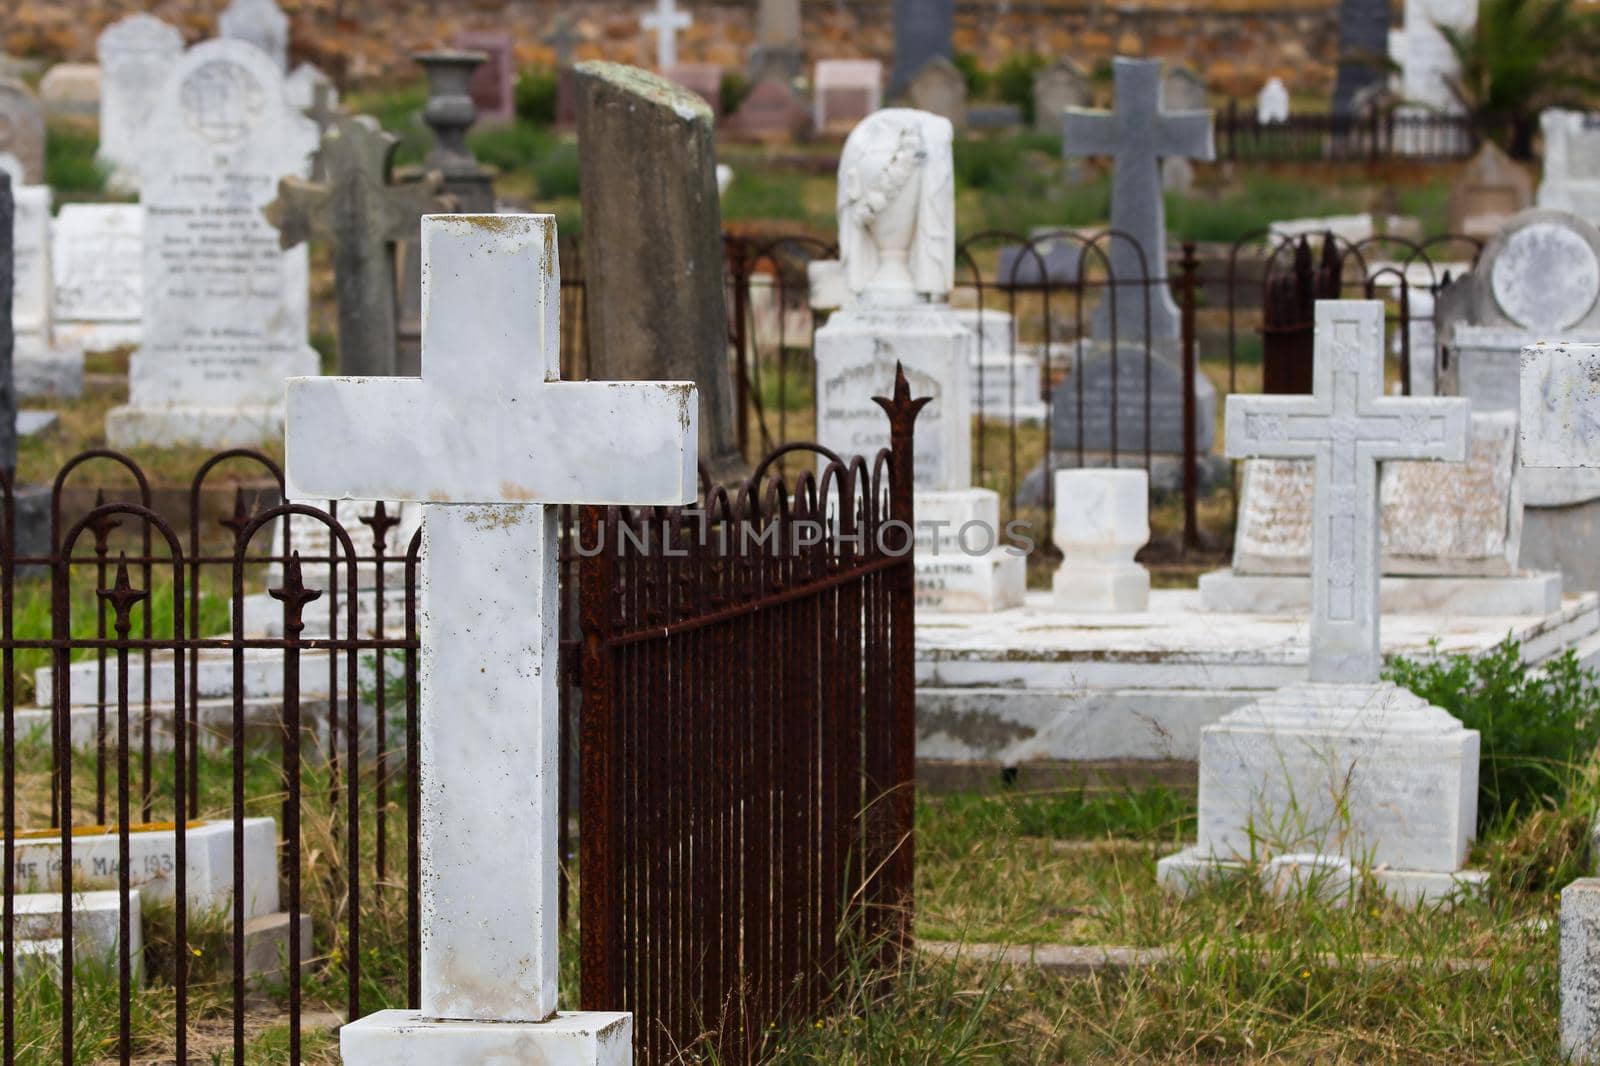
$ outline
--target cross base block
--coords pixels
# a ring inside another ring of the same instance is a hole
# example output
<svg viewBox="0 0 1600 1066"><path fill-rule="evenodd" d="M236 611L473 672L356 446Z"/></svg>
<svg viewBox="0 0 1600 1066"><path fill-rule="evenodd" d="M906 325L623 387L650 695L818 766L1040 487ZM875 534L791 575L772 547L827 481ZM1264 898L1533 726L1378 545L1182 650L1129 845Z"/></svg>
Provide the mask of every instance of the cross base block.
<svg viewBox="0 0 1600 1066"><path fill-rule="evenodd" d="M386 1009L344 1026L340 1032L341 1059L345 1066L479 1066L488 1062L501 1066L629 1066L632 1061L632 1014L624 1012L563 1012L543 1023L530 1023L425 1019L418 1011Z"/></svg>
<svg viewBox="0 0 1600 1066"><path fill-rule="evenodd" d="M1463 870L1450 873L1381 867L1370 871L1371 878L1391 900L1407 906L1420 901L1439 902L1458 896L1478 897L1487 886L1488 876L1485 871ZM1176 895L1188 895L1214 879L1246 873L1249 868L1244 862L1216 859L1196 847L1190 847L1157 861L1157 883ZM1344 861L1334 857L1322 857L1329 868ZM1311 887L1320 889L1321 885L1308 876L1307 881ZM1321 873L1331 882L1335 875Z"/></svg>

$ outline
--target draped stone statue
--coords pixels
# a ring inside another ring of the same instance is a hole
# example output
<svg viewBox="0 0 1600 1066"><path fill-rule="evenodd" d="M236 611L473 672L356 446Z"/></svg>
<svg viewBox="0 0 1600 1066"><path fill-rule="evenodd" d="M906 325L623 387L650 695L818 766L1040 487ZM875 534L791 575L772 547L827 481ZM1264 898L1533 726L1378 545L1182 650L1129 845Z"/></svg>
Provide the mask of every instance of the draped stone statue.
<svg viewBox="0 0 1600 1066"><path fill-rule="evenodd" d="M946 300L954 283L955 213L951 122L941 117L913 109L884 109L873 113L854 128L845 143L839 169L837 209L841 260L847 285L858 301L883 304Z"/></svg>

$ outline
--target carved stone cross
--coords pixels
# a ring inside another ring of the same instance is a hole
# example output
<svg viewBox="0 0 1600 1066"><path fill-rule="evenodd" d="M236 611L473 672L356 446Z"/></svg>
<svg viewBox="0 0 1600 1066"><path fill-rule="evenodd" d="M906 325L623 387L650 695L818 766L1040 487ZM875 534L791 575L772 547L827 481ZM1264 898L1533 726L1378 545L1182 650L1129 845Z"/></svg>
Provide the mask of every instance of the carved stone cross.
<svg viewBox="0 0 1600 1066"><path fill-rule="evenodd" d="M557 1015L558 753L560 749L557 668L560 630L556 504L682 505L696 498L697 397L693 383L559 381L559 273L553 216L443 214L422 221L423 361L421 378L299 378L288 381L286 467L290 498L413 501L422 504L423 570L420 588L421 1011L386 1011L347 1026L341 1036L346 1066L423 1062L440 1064L627 1061L593 1053L598 1039L626 1040L626 1016ZM589 1053L556 1046L587 1024Z"/></svg>
<svg viewBox="0 0 1600 1066"><path fill-rule="evenodd" d="M339 372L346 375L387 376L396 374L396 274L394 248L396 242L416 239L423 215L450 211L452 203L440 195L440 180L435 174L422 181L390 185L389 180L396 140L368 116L340 116L323 137L321 151L328 177L326 183L314 183L291 177L280 182L278 199L264 209L269 221L279 229L281 247L289 249L315 236L333 243L339 325Z"/></svg>
<svg viewBox="0 0 1600 1066"><path fill-rule="evenodd" d="M1114 161L1111 203L1111 227L1120 234L1105 242L1113 278L1122 284L1115 289L1115 326L1118 341L1139 342L1146 338L1146 294L1148 290L1149 338L1176 339L1180 333L1177 309L1166 283L1166 229L1159 161L1166 156L1208 160L1215 158L1210 111L1169 112L1162 108L1160 60L1114 59L1114 111L1068 108L1065 116L1063 154L1068 157L1111 156ZM1110 338L1112 298L1109 292L1094 312L1094 337ZM1147 279L1155 283L1145 288L1139 284Z"/></svg>
<svg viewBox="0 0 1600 1066"><path fill-rule="evenodd" d="M1315 463L1310 678L1313 682L1376 683L1380 674L1379 609L1378 463L1394 459L1464 460L1467 454L1470 401L1456 398L1404 398L1383 396L1384 306L1381 301L1317 301L1313 395L1228 397L1226 416L1226 445L1229 458L1311 458Z"/></svg>

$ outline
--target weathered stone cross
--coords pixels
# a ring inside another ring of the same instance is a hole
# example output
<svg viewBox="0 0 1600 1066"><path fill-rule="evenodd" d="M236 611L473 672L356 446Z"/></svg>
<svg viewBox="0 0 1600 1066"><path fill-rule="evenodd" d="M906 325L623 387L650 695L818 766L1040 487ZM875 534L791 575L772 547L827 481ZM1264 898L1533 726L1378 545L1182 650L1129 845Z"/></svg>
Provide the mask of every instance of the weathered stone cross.
<svg viewBox="0 0 1600 1066"><path fill-rule="evenodd" d="M390 185L389 180L397 139L366 116L340 116L323 136L321 152L327 175L327 183L312 183L291 176L280 181L278 199L264 209L267 218L280 231L280 245L286 251L315 235L333 242L339 324L339 368L346 375L385 376L396 375L396 242L416 239L422 216L449 211L451 202L441 198L437 174L419 182Z"/></svg>
<svg viewBox="0 0 1600 1066"><path fill-rule="evenodd" d="M554 48L556 52L558 70L563 70L572 66L574 46L582 40L581 36L576 32L569 18L561 18L555 28L540 38L542 42Z"/></svg>
<svg viewBox="0 0 1600 1066"><path fill-rule="evenodd" d="M1137 242L1144 256L1124 237L1110 237L1105 246L1115 280L1125 283L1116 289L1116 334L1119 341L1141 341L1146 338L1145 291L1138 283L1147 278L1160 283L1149 285L1149 336L1154 339L1176 339L1181 334L1177 309L1166 283L1166 230L1159 160L1170 155L1209 161L1215 157L1210 111L1169 112L1162 109L1160 60L1114 59L1115 110L1111 112L1071 108L1065 114L1063 156L1111 156L1114 160L1111 211L1111 228ZM1111 297L1109 293L1094 312L1094 337L1105 340L1111 336Z"/></svg>
<svg viewBox="0 0 1600 1066"><path fill-rule="evenodd" d="M1381 301L1317 301L1313 395L1305 396L1229 396L1226 413L1226 447L1229 458L1311 458L1315 462L1310 678L1313 682L1370 683L1378 680L1380 671L1379 616L1378 463L1390 459L1466 459L1470 400L1450 398L1401 398L1383 396L1384 306Z"/></svg>
<svg viewBox="0 0 1600 1066"><path fill-rule="evenodd" d="M311 106L303 109L303 113L316 124L318 132L318 149L313 156L311 177L313 181L325 180L326 168L322 141L336 119L343 114L334 100L334 88L325 81L319 80L313 85L313 97Z"/></svg>
<svg viewBox="0 0 1600 1066"><path fill-rule="evenodd" d="M688 28L694 21L689 13L678 10L673 0L657 0L655 11L644 16L641 20L642 28L655 31L657 38L657 67L659 72L665 73L677 65L677 32Z"/></svg>
<svg viewBox="0 0 1600 1066"><path fill-rule="evenodd" d="M286 465L290 498L420 501L423 513L423 579L420 590L421 1012L382 1012L344 1029L345 1063L583 1061L534 1046L591 1016L553 1016L557 1002L558 558L554 507L561 503L682 505L696 495L697 394L692 383L558 381L560 284L552 216L441 215L422 221L423 367L419 378L296 378L288 383ZM619 1040L617 1016L601 1015L610 1038ZM400 1039L414 1043L408 1058L394 1048Z"/></svg>

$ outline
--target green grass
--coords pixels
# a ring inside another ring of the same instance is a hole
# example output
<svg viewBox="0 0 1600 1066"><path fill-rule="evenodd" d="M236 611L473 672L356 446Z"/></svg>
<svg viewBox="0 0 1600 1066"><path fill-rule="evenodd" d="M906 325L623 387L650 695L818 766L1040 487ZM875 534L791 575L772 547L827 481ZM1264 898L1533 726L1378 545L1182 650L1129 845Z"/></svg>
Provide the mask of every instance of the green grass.
<svg viewBox="0 0 1600 1066"><path fill-rule="evenodd" d="M59 120L51 120L48 128L45 165L46 183L52 187L57 197L98 194L104 192L107 174L96 159L98 138L93 128L80 122Z"/></svg>

